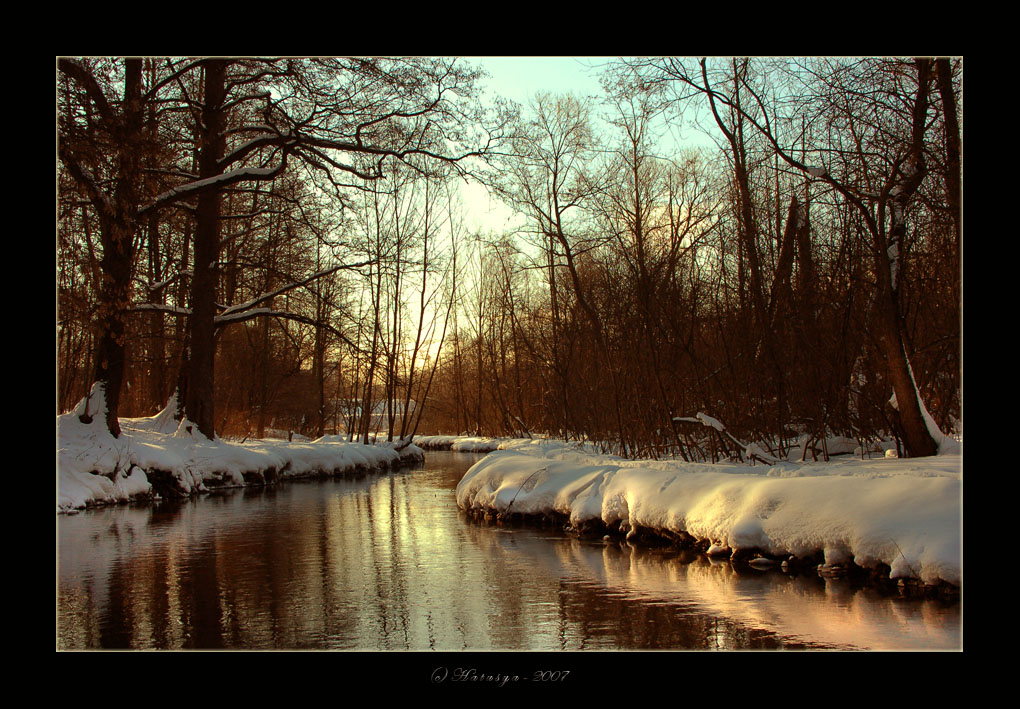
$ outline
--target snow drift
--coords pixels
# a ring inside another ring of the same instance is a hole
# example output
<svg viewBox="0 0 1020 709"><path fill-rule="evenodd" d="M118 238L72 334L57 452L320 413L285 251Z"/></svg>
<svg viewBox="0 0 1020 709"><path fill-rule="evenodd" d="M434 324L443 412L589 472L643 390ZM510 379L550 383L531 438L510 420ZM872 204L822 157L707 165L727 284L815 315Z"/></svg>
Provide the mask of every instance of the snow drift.
<svg viewBox="0 0 1020 709"><path fill-rule="evenodd" d="M81 423L77 412L57 417L57 512L68 512L96 505L124 502L166 492L183 495L205 492L217 487L235 487L273 482L282 478L337 474L387 468L424 459L424 452L412 443L399 450L391 443L365 444L348 442L341 437L327 436L311 442L259 441L232 443L217 439L212 441L194 433L197 429L183 420L175 429L166 425L166 416L143 419L121 419L121 436L115 439L106 429L99 416L90 424Z"/></svg>
<svg viewBox="0 0 1020 709"><path fill-rule="evenodd" d="M823 551L826 564L839 565L851 561L864 568L890 567L890 578L917 578L927 584L942 582L960 586L962 568L962 456L951 455L914 459L881 458L870 460L849 459L819 464L780 463L772 466L685 463L674 461L633 461L581 451L558 441L508 443L473 466L457 486L457 501L461 509L538 515L554 513L566 515L574 526L592 520L628 532L641 528L687 534L732 550L757 550L773 556L809 557Z"/></svg>
<svg viewBox="0 0 1020 709"><path fill-rule="evenodd" d="M414 440L417 445L426 450L449 450L459 452L470 452L483 453L498 450L503 443L513 439L466 436L442 435L428 435L424 436L416 436Z"/></svg>

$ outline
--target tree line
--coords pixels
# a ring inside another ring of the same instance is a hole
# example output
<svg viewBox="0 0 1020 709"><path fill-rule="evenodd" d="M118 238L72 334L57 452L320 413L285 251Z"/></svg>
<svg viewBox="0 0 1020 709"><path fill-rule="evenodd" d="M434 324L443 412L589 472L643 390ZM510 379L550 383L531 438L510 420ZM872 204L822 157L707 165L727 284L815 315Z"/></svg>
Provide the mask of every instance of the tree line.
<svg viewBox="0 0 1020 709"><path fill-rule="evenodd" d="M161 414L169 427L190 426L197 435L265 436L271 429L398 439L422 432L528 436L546 434L596 442L622 455L703 460L728 455L785 456L798 441L843 435L867 442L894 434L907 455L930 455L961 418L961 62L947 59L639 59L608 62L599 99L538 94L525 110L481 100L482 74L459 61L438 58L68 59L58 60L58 408L119 433L119 417ZM521 216L519 231L468 234L455 184L469 172ZM698 123L717 143L699 150L664 148L662 127Z"/></svg>
<svg viewBox="0 0 1020 709"><path fill-rule="evenodd" d="M431 406L448 430L520 435L544 432L595 442L623 455L701 460L725 457L786 458L797 445L803 456L827 456L826 441L837 435L857 440L863 450L893 436L903 455L931 455L962 420L961 376L961 62L948 59L706 59L644 58L610 63L603 76L605 98L600 104L570 96L537 96L495 185L502 197L528 219L520 238L497 237L485 247L481 281L444 370L443 400ZM715 138L715 148L665 151L659 135L663 124L696 124Z"/></svg>
<svg viewBox="0 0 1020 709"><path fill-rule="evenodd" d="M483 107L478 100L478 71L442 58L145 58L59 58L57 65L59 188L58 225L59 409L76 406L84 423L97 418L117 437L122 410L138 416L161 410L195 434L213 439L221 431L263 434L279 412L290 427L323 431L329 412L369 419L376 385L383 381L392 404L403 339L387 326L404 320L400 281L419 272L425 285L442 270L436 244L449 181L499 141L509 113Z"/></svg>

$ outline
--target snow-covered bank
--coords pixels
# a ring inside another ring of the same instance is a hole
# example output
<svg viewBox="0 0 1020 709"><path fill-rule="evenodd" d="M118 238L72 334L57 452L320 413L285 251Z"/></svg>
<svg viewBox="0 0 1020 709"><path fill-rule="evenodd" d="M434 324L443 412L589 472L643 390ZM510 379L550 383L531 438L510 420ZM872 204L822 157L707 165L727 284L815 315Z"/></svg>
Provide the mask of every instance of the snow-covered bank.
<svg viewBox="0 0 1020 709"><path fill-rule="evenodd" d="M562 439L552 439L544 437L525 438L491 437L460 435L419 435L414 437L414 443L425 450L447 450L456 452L485 453L503 449L525 450L532 448L543 448L551 443L558 446L569 446L573 448L590 450L594 453L595 449L591 444L572 443L567 445Z"/></svg>
<svg viewBox="0 0 1020 709"><path fill-rule="evenodd" d="M425 450L448 450L458 452L476 452L480 453L498 450L503 443L513 439L466 436L442 435L430 435L426 436L415 436L414 443Z"/></svg>
<svg viewBox="0 0 1020 709"><path fill-rule="evenodd" d="M726 552L759 552L770 557L807 559L823 552L826 565L836 567L852 563L866 569L887 569L891 579L912 578L931 584L962 585L962 455L946 455L916 459L881 458L870 460L849 459L819 464L780 463L776 465L698 464L669 461L634 461L589 453L553 440L504 445L471 468L457 487L457 505L466 510L533 515L563 515L576 527L593 521L627 534L646 529L694 539Z"/></svg>
<svg viewBox="0 0 1020 709"><path fill-rule="evenodd" d="M344 437L328 436L309 442L265 440L236 443L220 440L210 441L201 436L192 435L185 424L168 434L165 418L121 419L121 437L113 438L98 419L92 424L83 424L75 413L57 417L57 512L70 512L90 506L116 503L167 495L184 496L208 491L215 488L270 484L286 478L351 474L384 469L421 462L425 457L422 449L412 444L398 451L393 443L364 444L347 442Z"/></svg>

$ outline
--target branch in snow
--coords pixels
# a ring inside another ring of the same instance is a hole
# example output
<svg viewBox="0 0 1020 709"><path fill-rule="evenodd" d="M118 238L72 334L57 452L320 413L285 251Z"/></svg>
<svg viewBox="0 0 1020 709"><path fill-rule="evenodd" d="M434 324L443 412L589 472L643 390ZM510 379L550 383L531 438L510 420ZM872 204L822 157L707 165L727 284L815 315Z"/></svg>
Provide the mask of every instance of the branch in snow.
<svg viewBox="0 0 1020 709"><path fill-rule="evenodd" d="M744 454L747 458L752 460L756 459L772 463L776 463L780 461L768 453L755 443L752 442L747 444L744 450Z"/></svg>

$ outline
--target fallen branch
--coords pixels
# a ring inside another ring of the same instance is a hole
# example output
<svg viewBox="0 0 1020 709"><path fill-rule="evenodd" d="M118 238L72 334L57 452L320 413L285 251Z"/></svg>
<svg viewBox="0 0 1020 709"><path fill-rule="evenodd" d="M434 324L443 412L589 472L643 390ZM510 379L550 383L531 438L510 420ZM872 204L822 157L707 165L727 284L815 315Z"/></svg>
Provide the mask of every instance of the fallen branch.
<svg viewBox="0 0 1020 709"><path fill-rule="evenodd" d="M540 472L547 470L546 466L535 471L530 475L524 481L518 489L505 510L497 516L502 518L508 515L512 506L520 492L530 479Z"/></svg>

